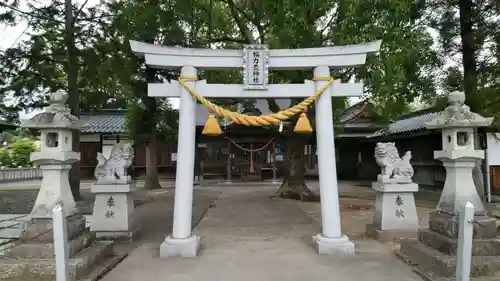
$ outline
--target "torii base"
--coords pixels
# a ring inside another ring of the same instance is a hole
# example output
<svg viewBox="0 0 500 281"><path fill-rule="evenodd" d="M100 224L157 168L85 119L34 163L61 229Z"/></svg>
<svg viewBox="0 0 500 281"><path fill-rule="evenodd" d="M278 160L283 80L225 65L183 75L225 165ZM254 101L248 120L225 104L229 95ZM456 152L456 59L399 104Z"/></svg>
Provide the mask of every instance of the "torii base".
<svg viewBox="0 0 500 281"><path fill-rule="evenodd" d="M160 246L160 258L179 257L189 258L190 257L197 257L200 247L200 237L196 236L197 235L193 235L189 237L184 239L179 239L168 236Z"/></svg>
<svg viewBox="0 0 500 281"><path fill-rule="evenodd" d="M343 235L339 238L330 238L326 237L321 234L317 234L316 236L313 236L313 243L315 247L316 252L321 255L346 256L351 256L355 254L355 244L349 240L347 236Z"/></svg>

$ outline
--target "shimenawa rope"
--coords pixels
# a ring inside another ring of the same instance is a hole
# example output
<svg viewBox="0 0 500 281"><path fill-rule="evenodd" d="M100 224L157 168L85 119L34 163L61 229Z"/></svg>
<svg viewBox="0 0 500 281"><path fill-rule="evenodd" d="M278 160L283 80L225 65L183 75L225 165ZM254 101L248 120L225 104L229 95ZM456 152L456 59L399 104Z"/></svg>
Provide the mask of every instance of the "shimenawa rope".
<svg viewBox="0 0 500 281"><path fill-rule="evenodd" d="M178 81L192 96L206 107L210 113L204 128L202 134L210 136L215 136L220 135L222 131L218 122L214 115L220 116L227 120L231 120L233 123L248 126L264 126L276 124L289 119L299 113L301 113L295 125L294 132L299 133L310 133L313 131L309 121L305 112L334 81L332 77L316 77L312 80L319 81L328 81L310 97L304 100L300 103L287 109L279 111L279 112L266 115L254 116L243 114L225 109L211 102L191 88L187 85L186 81L197 81L197 77L181 76Z"/></svg>

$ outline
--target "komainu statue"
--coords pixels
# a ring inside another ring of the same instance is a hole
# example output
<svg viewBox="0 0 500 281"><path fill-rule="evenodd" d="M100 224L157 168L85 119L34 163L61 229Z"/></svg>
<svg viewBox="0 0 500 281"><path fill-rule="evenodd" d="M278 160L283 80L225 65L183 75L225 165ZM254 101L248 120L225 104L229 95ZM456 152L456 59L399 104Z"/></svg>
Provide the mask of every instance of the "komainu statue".
<svg viewBox="0 0 500 281"><path fill-rule="evenodd" d="M111 151L110 155L108 159L101 153L97 153L97 160L98 162L95 170L94 175L98 183L102 183L105 182L109 183L118 182L122 183L125 182L132 182L131 177L128 175L127 170L132 164L134 156L134 150L132 144L125 142L121 142L114 145Z"/></svg>
<svg viewBox="0 0 500 281"><path fill-rule="evenodd" d="M414 170L410 163L411 157L411 151L407 151L400 159L399 154L394 142L386 142L388 143L377 142L375 149L375 158L377 163L381 168L381 173L378 177L378 180L384 182L392 182L403 183L410 182L414 174Z"/></svg>

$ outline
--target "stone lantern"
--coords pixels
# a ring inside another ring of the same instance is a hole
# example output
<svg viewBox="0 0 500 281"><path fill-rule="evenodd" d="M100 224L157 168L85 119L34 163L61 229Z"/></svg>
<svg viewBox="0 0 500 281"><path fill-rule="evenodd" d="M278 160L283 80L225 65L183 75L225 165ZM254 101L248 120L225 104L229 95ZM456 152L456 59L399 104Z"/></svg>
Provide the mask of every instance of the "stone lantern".
<svg viewBox="0 0 500 281"><path fill-rule="evenodd" d="M446 170L446 179L440 199L435 211L429 214L429 228L419 228L418 233L418 239L409 239L402 242L399 254L404 260L415 266L415 270L433 280L442 277L452 277L455 273L458 242L459 221L460 211L467 202L471 202L475 208L474 229L471 272L474 277L493 275L500 270L500 244L497 238L496 219L487 216L486 210L476 190L473 179L472 171L478 160L484 159L484 151L474 149L474 129L489 126L494 118L486 118L470 111L469 107L465 105L465 94L461 92L452 92L448 98L449 106L426 124L427 129L441 130L442 140L442 150L434 151L434 158L440 160Z"/></svg>
<svg viewBox="0 0 500 281"><path fill-rule="evenodd" d="M44 112L38 114L23 124L24 128L37 129L40 133L40 151L31 154L30 159L39 163L43 174L42 184L34 206L30 214L30 219L51 219L52 215L52 209L60 200L64 204L65 212L69 217L78 213L74 199L72 195L69 183L69 173L72 164L80 160L80 153L73 151L72 144L73 132L79 130L83 124L74 116L70 112L64 105L69 95L63 91L58 91L50 95L49 105L45 108Z"/></svg>
<svg viewBox="0 0 500 281"><path fill-rule="evenodd" d="M473 181L472 171L475 166L477 161L484 158L484 150L475 150L474 143L474 130L479 127L489 126L492 122L494 118L485 118L475 113L470 112L469 107L464 104L466 95L462 92L454 92L449 95L449 106L437 117L426 124L427 129L439 129L442 133L442 150L438 151L434 151L434 158L442 161L446 171L446 178L444 188L437 206L437 210L453 214L457 214L467 201L471 202L475 207L475 215L486 215L486 211L478 194Z"/></svg>
<svg viewBox="0 0 500 281"><path fill-rule="evenodd" d="M80 160L80 153L72 151L72 136L74 131L79 130L83 124L74 116L69 111L64 105L68 95L61 90L50 95L50 104L44 111L23 124L24 127L39 130L41 134L41 144L40 151L32 153L30 159L39 163L43 174L42 184L34 206L26 221L21 226L20 240L14 246L4 250L0 265L0 280L21 280L25 281L46 280L55 280L54 223L52 219L52 210L58 203L62 203L66 219L68 246L69 266L68 270L72 280L79 280L86 276L95 269L96 276L123 258L122 254L113 253L113 243L109 241L94 241L94 237L86 226L85 218L78 210L71 192L68 178L72 163ZM100 264L107 265L95 268L95 266ZM60 235L58 239L65 239Z"/></svg>

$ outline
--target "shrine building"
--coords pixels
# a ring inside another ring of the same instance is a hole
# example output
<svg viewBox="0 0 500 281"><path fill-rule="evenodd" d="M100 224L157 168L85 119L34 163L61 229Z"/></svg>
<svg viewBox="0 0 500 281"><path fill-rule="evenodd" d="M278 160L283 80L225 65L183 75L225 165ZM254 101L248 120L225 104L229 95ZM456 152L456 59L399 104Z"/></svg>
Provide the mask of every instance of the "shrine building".
<svg viewBox="0 0 500 281"><path fill-rule="evenodd" d="M284 167L282 146L285 137L276 130L271 130L260 127L246 127L239 125L223 123L223 136L209 137L200 134L208 117L208 110L198 103L196 116L197 134L197 145L195 167L195 173L202 179L255 181L277 179L282 177ZM339 180L373 180L378 172L378 167L373 157L374 144L365 140L382 127L375 122L379 116L370 102L365 100L355 104L341 112L335 126L336 137L336 157ZM81 172L82 178L91 178L97 162L96 158L97 152L102 152L105 156L109 155L113 145L118 142L129 141L127 136L125 110L104 110L96 112L81 114L80 119L87 124L82 130L80 141L81 161ZM158 170L161 178L174 178L177 155L177 139L169 143L158 142L158 150L157 160ZM316 140L314 131L304 149L306 177L318 178L318 165L316 151ZM135 155L132 172L134 178L141 178L145 175L146 159L146 148L144 144L134 143ZM256 99L254 106L260 115L270 113L266 100ZM290 99L277 99L276 101L281 108L287 107L290 103Z"/></svg>

